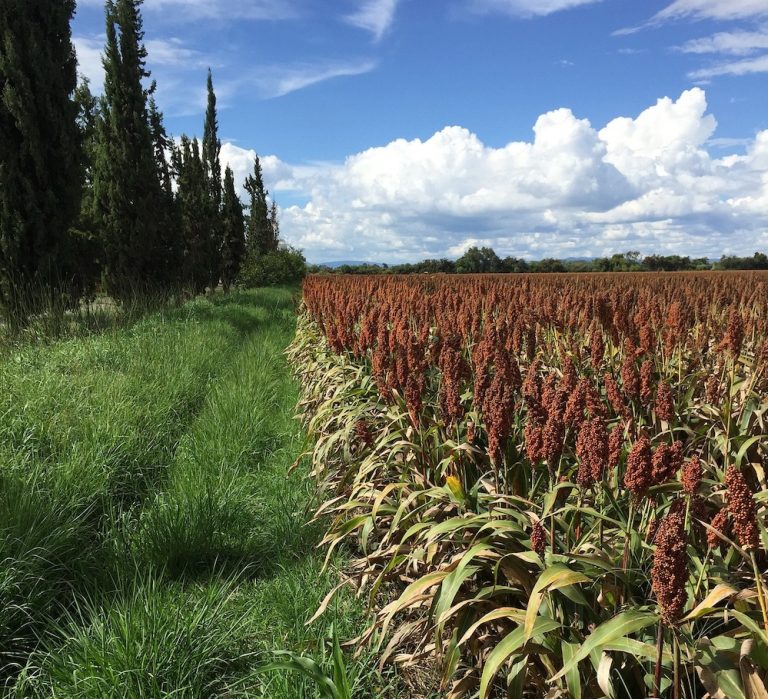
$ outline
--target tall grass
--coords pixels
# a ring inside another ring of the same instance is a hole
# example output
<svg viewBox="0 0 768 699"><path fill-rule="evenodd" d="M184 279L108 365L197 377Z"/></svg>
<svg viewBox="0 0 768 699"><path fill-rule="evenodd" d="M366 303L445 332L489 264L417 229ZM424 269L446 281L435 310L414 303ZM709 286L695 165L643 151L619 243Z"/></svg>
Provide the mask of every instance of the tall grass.
<svg viewBox="0 0 768 699"><path fill-rule="evenodd" d="M5 563L0 571L0 661L9 691L17 696L102 697L320 696L310 682L288 673L261 675L255 671L277 648L312 653L323 660L334 620L343 639L359 634L364 620L361 605L347 594L316 625L304 625L339 578L332 568L322 572L322 560L314 551L320 532L305 525L314 506L312 485L303 466L287 474L305 445L303 435L293 416L297 395L282 355L295 330L290 291L277 289L216 296L144 318L133 325L91 336L13 349L0 364L0 382L9 389L0 398L0 551ZM382 696L385 683L364 659L350 667L361 696Z"/></svg>

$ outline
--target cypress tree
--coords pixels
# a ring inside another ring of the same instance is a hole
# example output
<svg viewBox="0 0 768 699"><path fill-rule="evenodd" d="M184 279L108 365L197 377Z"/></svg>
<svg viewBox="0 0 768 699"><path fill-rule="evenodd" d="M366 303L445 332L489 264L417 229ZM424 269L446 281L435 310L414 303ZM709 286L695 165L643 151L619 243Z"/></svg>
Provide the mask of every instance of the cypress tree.
<svg viewBox="0 0 768 699"><path fill-rule="evenodd" d="M209 191L209 185L197 138L193 142L186 136L182 136L181 145L176 157L176 164L178 175L177 183L178 187L177 198L180 214L182 232L184 240L184 278L195 293L202 293L210 282L211 273L210 260L210 231L213 214Z"/></svg>
<svg viewBox="0 0 768 699"><path fill-rule="evenodd" d="M91 92L89 82L87 78L81 81L75 92L75 101L77 108L77 123L80 133L84 171L84 175L80 214L78 223L78 227L84 230L95 231L93 186L94 180L94 164L98 148L97 135L97 126L100 113L100 102Z"/></svg>
<svg viewBox="0 0 768 699"><path fill-rule="evenodd" d="M273 252L278 250L280 243L280 231L279 224L278 207L276 201L273 199L270 212L270 220L272 236L270 242L271 248Z"/></svg>
<svg viewBox="0 0 768 699"><path fill-rule="evenodd" d="M3 0L0 4L0 304L13 324L23 323L29 314L38 312L66 287L67 273L59 264L68 242L68 229L79 213L82 168L79 134L76 123L77 109L73 97L77 85L76 58L71 39L70 23L75 9L75 0Z"/></svg>
<svg viewBox="0 0 768 699"><path fill-rule="evenodd" d="M221 143L218 134L217 101L213 85L212 73L209 67L207 81L207 91L208 99L202 146L202 155L212 208L214 214L211 220L210 239L208 244L209 266L209 283L212 288L217 285L222 271L222 255L224 243L224 234L222 216L222 172L220 159Z"/></svg>
<svg viewBox="0 0 768 699"><path fill-rule="evenodd" d="M222 256L222 280L225 290L229 288L239 274L245 254L245 224L242 204L235 190L234 176L231 169L228 165L225 171L222 214L224 234Z"/></svg>
<svg viewBox="0 0 768 699"><path fill-rule="evenodd" d="M125 299L138 292L155 291L168 285L169 274L162 231L167 211L167 201L162 188L150 123L147 102L151 91L144 88L142 82L151 75L146 69L147 53L143 43L143 26L140 9L143 0L106 0L106 43L104 59L105 79L100 118L97 126L98 146L94 170L94 192L96 216L104 239L105 257L104 279L109 292L118 299Z"/></svg>
<svg viewBox="0 0 768 699"><path fill-rule="evenodd" d="M94 162L97 150L97 124L99 116L99 101L91 92L88 79L84 77L76 89L74 97L78 112L76 122L79 130L82 147L83 183L81 203L79 215L71 230L67 256L63 263L67 270L71 279L72 287L71 291L73 300L79 298L89 301L94 297L101 275L102 268L103 250L94 213Z"/></svg>
<svg viewBox="0 0 768 699"><path fill-rule="evenodd" d="M250 197L250 205L247 223L247 242L249 254L260 255L270 252L272 248L272 228L269 218L269 209L267 200L268 194L264 187L262 170L258 156L256 156L254 166L254 173L245 180L245 188Z"/></svg>
<svg viewBox="0 0 768 699"><path fill-rule="evenodd" d="M149 120L156 167L161 187L162 197L162 205L160 209L161 223L159 241L161 245L160 253L162 261L162 282L167 286L177 286L182 281L181 264L183 259L184 245L173 186L173 175L169 155L173 150L173 143L168 136L164 126L162 113L158 110L154 97L151 95L149 103Z"/></svg>

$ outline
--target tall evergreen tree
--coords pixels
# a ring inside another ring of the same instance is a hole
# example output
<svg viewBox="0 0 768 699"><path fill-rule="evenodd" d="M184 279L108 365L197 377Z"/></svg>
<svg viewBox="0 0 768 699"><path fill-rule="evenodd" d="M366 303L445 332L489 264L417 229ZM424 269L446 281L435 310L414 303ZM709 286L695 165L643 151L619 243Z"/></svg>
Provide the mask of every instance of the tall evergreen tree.
<svg viewBox="0 0 768 699"><path fill-rule="evenodd" d="M164 271L163 278L167 285L177 285L182 282L181 265L183 259L184 243L173 187L173 174L169 157L173 150L173 142L168 136L164 126L162 113L158 110L154 97L151 95L149 102L149 120L156 167L161 187L163 200L159 212L161 219L159 241L161 245L160 253Z"/></svg>
<svg viewBox="0 0 768 699"><path fill-rule="evenodd" d="M93 186L94 180L94 164L98 148L97 133L97 126L100 113L100 101L91 93L89 79L84 78L77 87L74 98L77 108L77 123L80 133L84 171L84 175L80 215L78 223L78 228L95 231Z"/></svg>
<svg viewBox="0 0 768 699"><path fill-rule="evenodd" d="M202 147L202 154L212 205L215 215L212 220L211 225L209 246L210 286L215 287L218 283L222 270L222 255L224 243L224 231L221 213L222 201L222 171L220 159L221 143L218 134L217 102L213 84L212 73L209 67L207 79L207 91L208 99Z"/></svg>
<svg viewBox="0 0 768 699"><path fill-rule="evenodd" d="M59 265L67 245L68 229L79 213L82 168L76 106L73 97L77 84L76 59L71 37L70 23L75 9L75 0L3 0L0 4L0 303L13 323L23 322L28 314L39 310L66 285L68 272Z"/></svg>
<svg viewBox="0 0 768 699"><path fill-rule="evenodd" d="M273 252L279 248L280 242L280 231L278 209L277 203L273 198L270 211L270 220L272 236L270 242L270 246Z"/></svg>
<svg viewBox="0 0 768 699"><path fill-rule="evenodd" d="M140 9L143 0L106 0L106 43L104 59L105 81L98 128L98 148L94 170L95 213L104 238L105 256L104 276L108 291L119 300L138 292L167 287L171 282L174 270L168 268L163 237L167 200L164 194L157 162L147 103L151 90L145 89L142 81L151 76L145 67L147 54L143 41L143 26Z"/></svg>
<svg viewBox="0 0 768 699"><path fill-rule="evenodd" d="M250 204L247 225L247 243L249 254L261 255L270 252L272 247L272 228L269 217L268 193L264 187L262 170L259 158L256 156L254 166L254 173L245 180L245 188L250 198Z"/></svg>
<svg viewBox="0 0 768 699"><path fill-rule="evenodd" d="M210 255L211 227L214 214L209 193L209 184L198 140L191 141L187 136L182 136L181 145L176 156L177 182L178 188L177 197L184 243L184 262L183 267L185 280L196 293L202 293L210 282L211 276Z"/></svg>
<svg viewBox="0 0 768 699"><path fill-rule="evenodd" d="M245 225L243 207L235 189L234 176L231 169L228 165L225 171L222 214L224 231L222 255L222 280L225 290L229 288L239 274L245 254Z"/></svg>

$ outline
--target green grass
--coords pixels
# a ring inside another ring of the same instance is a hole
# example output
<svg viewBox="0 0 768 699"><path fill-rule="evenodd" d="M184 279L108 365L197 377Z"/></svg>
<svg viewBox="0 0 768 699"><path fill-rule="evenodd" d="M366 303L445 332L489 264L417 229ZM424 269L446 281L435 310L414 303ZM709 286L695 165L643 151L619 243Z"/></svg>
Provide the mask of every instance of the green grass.
<svg viewBox="0 0 768 699"><path fill-rule="evenodd" d="M293 417L297 395L282 354L295 329L290 290L262 290L196 300L181 308L152 315L129 327L87 337L13 349L0 364L0 488L0 664L8 695L30 697L317 697L317 691L308 680L284 672L262 675L255 671L276 649L290 649L329 662L331 626L335 621L341 639L356 636L366 624L361 604L346 593L311 627L304 626L328 591L339 582L333 567L323 572L316 528L305 526L313 507L314 488L303 466L288 474L303 446L302 432ZM366 657L349 663L356 697L384 696L386 683Z"/></svg>

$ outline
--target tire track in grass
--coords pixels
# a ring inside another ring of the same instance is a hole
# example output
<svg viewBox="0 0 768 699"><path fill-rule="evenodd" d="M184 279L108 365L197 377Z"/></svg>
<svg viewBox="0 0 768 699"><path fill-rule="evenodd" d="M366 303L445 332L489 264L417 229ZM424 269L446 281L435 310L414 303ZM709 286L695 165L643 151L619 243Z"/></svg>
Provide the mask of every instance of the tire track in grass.
<svg viewBox="0 0 768 699"><path fill-rule="evenodd" d="M13 678L18 663L23 664L51 623L90 591L111 583L115 562L108 534L113 525L162 482L182 436L198 412L215 377L226 367L221 358L228 348L238 346L248 329L242 325L243 317L208 300L197 300L185 307L150 316L130 328L20 351L0 364L0 458L0 558L0 672L5 679ZM265 315L251 308L254 331Z"/></svg>
<svg viewBox="0 0 768 699"><path fill-rule="evenodd" d="M298 395L282 353L295 332L289 291L259 291L250 301L267 309L268 323L244 339L204 401L204 407L182 439L162 487L114 531L115 548L128 583L125 593L104 595L93 602L84 616L61 628L48 656L39 657L30 682L39 696L117 699L126 695L126 685L106 689L116 672L134 682L130 689L136 696L231 697L310 698L319 696L315 687L300 677L284 673L265 676L254 671L274 650L288 648L322 659L326 655L332 622L343 639L360 634L364 625L363 605L349 594L341 594L327 614L309 628L304 625L339 579L334 567L322 572L322 555L314 550L320 530L305 525L313 510L314 486L304 466L287 473L304 446L301 428L293 416ZM349 663L358 698L385 696L385 681L374 670L370 656ZM150 677L166 677L166 684L152 683ZM196 672L189 672L190 657L195 659ZM167 640L160 646L151 641L159 636ZM98 664L87 661L98 654Z"/></svg>

